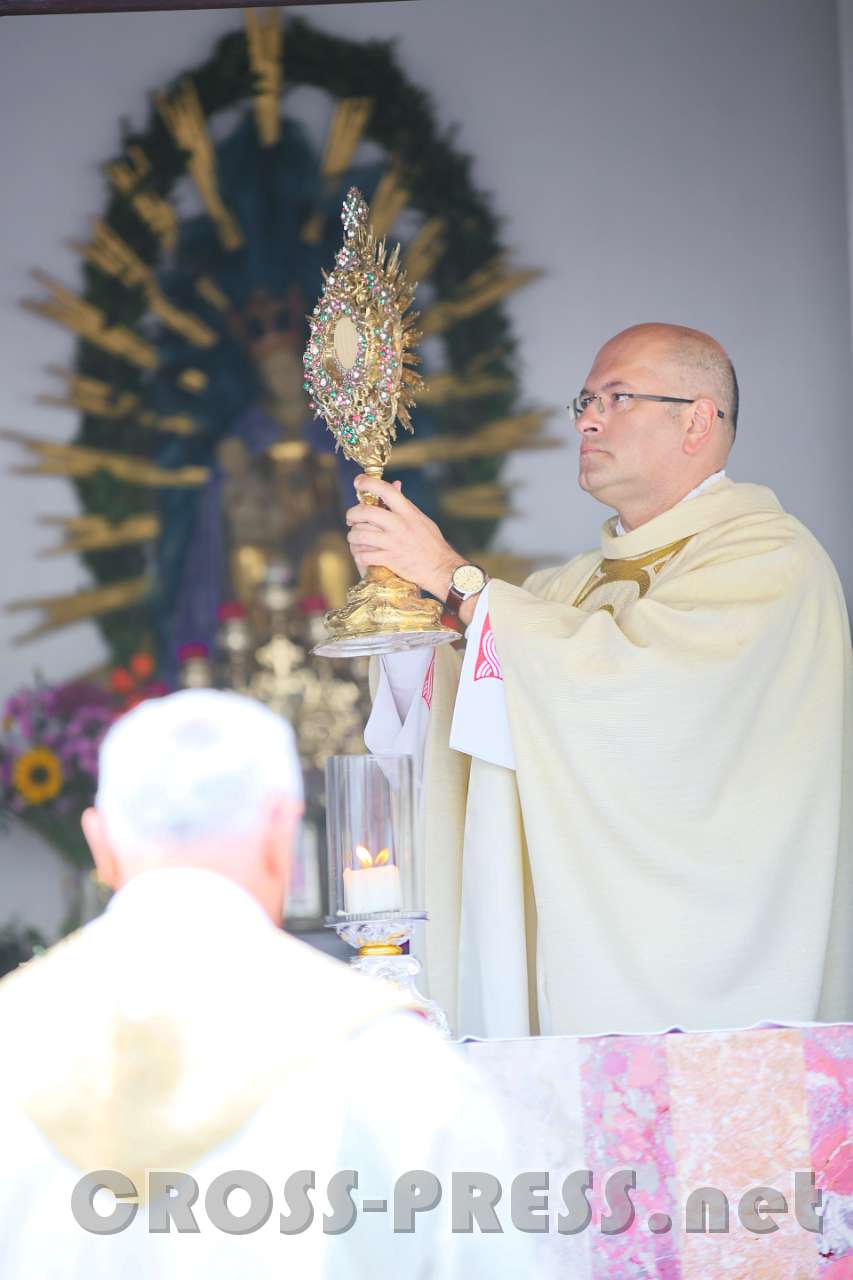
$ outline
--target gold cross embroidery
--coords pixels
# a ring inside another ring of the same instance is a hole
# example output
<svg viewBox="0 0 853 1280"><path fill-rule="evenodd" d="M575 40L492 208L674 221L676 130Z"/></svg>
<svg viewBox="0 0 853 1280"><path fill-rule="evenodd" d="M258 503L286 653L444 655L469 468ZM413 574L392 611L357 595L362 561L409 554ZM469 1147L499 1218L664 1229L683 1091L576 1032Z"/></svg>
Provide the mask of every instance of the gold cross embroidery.
<svg viewBox="0 0 853 1280"><path fill-rule="evenodd" d="M603 559L594 570L574 602L574 607L580 607L587 598L599 587L611 582L622 581L635 581L638 585L640 599L646 594L653 580L677 553L683 549L691 538L689 536L639 557L624 559ZM603 606L613 613L612 606Z"/></svg>

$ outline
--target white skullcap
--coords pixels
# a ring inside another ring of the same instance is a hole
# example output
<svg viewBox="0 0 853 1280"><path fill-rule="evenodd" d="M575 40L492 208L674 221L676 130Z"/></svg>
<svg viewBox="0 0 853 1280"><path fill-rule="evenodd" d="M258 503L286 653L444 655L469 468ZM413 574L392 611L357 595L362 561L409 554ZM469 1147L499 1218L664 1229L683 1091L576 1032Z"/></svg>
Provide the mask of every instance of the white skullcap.
<svg viewBox="0 0 853 1280"><path fill-rule="evenodd" d="M242 837L256 833L271 801L284 796L301 804L303 789L293 732L289 723L258 702L233 692L193 689L146 701L124 716L108 731L100 750L97 804L117 845L192 843L208 839Z"/></svg>

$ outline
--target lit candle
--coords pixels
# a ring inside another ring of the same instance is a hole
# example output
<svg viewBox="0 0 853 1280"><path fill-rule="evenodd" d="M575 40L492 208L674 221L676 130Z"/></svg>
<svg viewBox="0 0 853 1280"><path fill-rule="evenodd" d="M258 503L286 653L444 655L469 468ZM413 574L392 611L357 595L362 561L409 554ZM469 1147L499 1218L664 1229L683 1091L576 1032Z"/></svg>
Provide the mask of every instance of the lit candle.
<svg viewBox="0 0 853 1280"><path fill-rule="evenodd" d="M364 846L358 845L355 851L355 857L361 865L357 868L345 868L343 872L344 898L346 914L357 915L401 910L402 898L399 870L395 865L389 865L390 854L388 849L381 850L374 858Z"/></svg>

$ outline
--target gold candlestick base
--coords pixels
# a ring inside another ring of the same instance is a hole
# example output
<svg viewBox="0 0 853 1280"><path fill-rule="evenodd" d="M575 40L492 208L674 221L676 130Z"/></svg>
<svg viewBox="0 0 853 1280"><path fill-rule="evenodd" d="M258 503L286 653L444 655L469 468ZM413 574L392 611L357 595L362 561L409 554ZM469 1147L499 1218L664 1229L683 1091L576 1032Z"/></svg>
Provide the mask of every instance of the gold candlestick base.
<svg viewBox="0 0 853 1280"><path fill-rule="evenodd" d="M328 612L323 619L330 638L313 649L315 655L335 657L350 657L393 652L416 647L432 647L458 638L458 631L443 626L441 621L442 609L439 603L421 596L417 588L384 567L369 567L360 582L348 591L346 603L339 609Z"/></svg>

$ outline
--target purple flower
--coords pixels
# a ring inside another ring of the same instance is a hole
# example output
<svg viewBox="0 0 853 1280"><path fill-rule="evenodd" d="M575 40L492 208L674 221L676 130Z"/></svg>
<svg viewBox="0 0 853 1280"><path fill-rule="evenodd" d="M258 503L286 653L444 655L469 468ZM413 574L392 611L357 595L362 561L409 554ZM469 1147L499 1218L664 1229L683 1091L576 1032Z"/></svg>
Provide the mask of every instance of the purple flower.
<svg viewBox="0 0 853 1280"><path fill-rule="evenodd" d="M29 708L22 708L18 713L16 718L17 728L20 735L28 741L32 741L35 737L35 719L31 713Z"/></svg>
<svg viewBox="0 0 853 1280"><path fill-rule="evenodd" d="M99 762L97 753L93 753L84 758L84 770L91 780L92 784L96 784L99 771Z"/></svg>
<svg viewBox="0 0 853 1280"><path fill-rule="evenodd" d="M22 701L20 694L16 694L9 697L3 705L3 718L15 719L20 709Z"/></svg>
<svg viewBox="0 0 853 1280"><path fill-rule="evenodd" d="M58 753L63 766L68 773L75 772L83 778L87 786L91 786L97 777L98 769L98 745L96 740L83 734L76 734L65 739Z"/></svg>
<svg viewBox="0 0 853 1280"><path fill-rule="evenodd" d="M113 714L111 708L100 706L82 706L68 719L67 732L69 736L84 736L90 741L94 739L99 742L103 737L113 720Z"/></svg>
<svg viewBox="0 0 853 1280"><path fill-rule="evenodd" d="M57 713L57 690L48 686L40 686L35 692L34 699L39 710L49 717Z"/></svg>
<svg viewBox="0 0 853 1280"><path fill-rule="evenodd" d="M21 690L6 701L3 711L4 718L7 722L6 730L24 742L31 743L41 738L43 732L48 728L55 713L55 698L52 690L45 688L29 689Z"/></svg>
<svg viewBox="0 0 853 1280"><path fill-rule="evenodd" d="M58 749L58 754L63 764L72 764L78 759L85 747L87 740L81 736L69 736L64 739Z"/></svg>
<svg viewBox="0 0 853 1280"><path fill-rule="evenodd" d="M109 693L93 683L85 681L76 681L60 687L53 691L55 711L57 715L72 718L76 712L88 709L103 709L111 714L112 708L112 701Z"/></svg>

